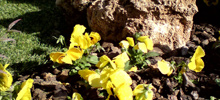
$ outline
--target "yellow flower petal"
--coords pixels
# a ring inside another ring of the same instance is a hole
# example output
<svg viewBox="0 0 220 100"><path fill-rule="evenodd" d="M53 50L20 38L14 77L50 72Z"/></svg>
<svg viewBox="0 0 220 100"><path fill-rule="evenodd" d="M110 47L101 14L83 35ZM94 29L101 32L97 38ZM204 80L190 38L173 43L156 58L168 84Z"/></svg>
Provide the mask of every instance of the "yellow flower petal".
<svg viewBox="0 0 220 100"><path fill-rule="evenodd" d="M81 58L84 52L85 51L78 49L80 48L73 48L69 49L66 53L69 57L70 55L70 58L74 61Z"/></svg>
<svg viewBox="0 0 220 100"><path fill-rule="evenodd" d="M128 37L126 38L129 44L129 45L133 47L134 45L134 39L132 37Z"/></svg>
<svg viewBox="0 0 220 100"><path fill-rule="evenodd" d="M196 72L200 72L204 67L204 63L202 59L200 58L205 56L205 53L203 49L199 46L198 46L193 56L190 60L190 64L189 62L188 66L190 70L194 70Z"/></svg>
<svg viewBox="0 0 220 100"><path fill-rule="evenodd" d="M118 59L116 58L122 59L124 63L125 63L130 60L130 59L126 52L124 52L113 58L114 59Z"/></svg>
<svg viewBox="0 0 220 100"><path fill-rule="evenodd" d="M118 44L123 48L128 49L129 47L129 42L125 40L123 40Z"/></svg>
<svg viewBox="0 0 220 100"><path fill-rule="evenodd" d="M111 81L107 81L106 85L104 89L106 89L106 90L109 95L113 95L114 90L115 88L112 83Z"/></svg>
<svg viewBox="0 0 220 100"><path fill-rule="evenodd" d="M191 71L192 70L196 69L195 57L193 56L190 61L188 65L188 67Z"/></svg>
<svg viewBox="0 0 220 100"><path fill-rule="evenodd" d="M129 71L130 73L130 71L137 72L137 68L138 70L137 66L132 67Z"/></svg>
<svg viewBox="0 0 220 100"><path fill-rule="evenodd" d="M173 70L169 63L170 62L167 62L164 60L160 61L158 61L158 67L159 71L163 74L167 74L169 76L172 72Z"/></svg>
<svg viewBox="0 0 220 100"><path fill-rule="evenodd" d="M11 87L13 79L12 76L6 69L9 65L10 64L6 64L3 68L3 66L4 65L0 64L0 91L6 91Z"/></svg>
<svg viewBox="0 0 220 100"><path fill-rule="evenodd" d="M82 100L83 99L81 95L82 94L80 94L76 92L74 92L72 96L72 100Z"/></svg>
<svg viewBox="0 0 220 100"><path fill-rule="evenodd" d="M123 62L123 59L117 58L118 59L114 59L113 62L115 63L116 67L120 69L124 69L125 65L125 62Z"/></svg>
<svg viewBox="0 0 220 100"><path fill-rule="evenodd" d="M147 38L144 42L147 47L148 50L153 50L153 41L151 39Z"/></svg>
<svg viewBox="0 0 220 100"><path fill-rule="evenodd" d="M106 67L101 71L100 77L101 81L101 83L103 88L106 89L107 83L109 81L111 73L115 70L114 69Z"/></svg>
<svg viewBox="0 0 220 100"><path fill-rule="evenodd" d="M150 89L154 88L151 84L149 87L149 84L139 84L138 87L137 85L133 91L133 95L134 95L136 100L140 100L138 99L143 100L152 100L153 96L153 91ZM148 87L148 90L146 90L146 87ZM147 94L147 98L146 96Z"/></svg>
<svg viewBox="0 0 220 100"><path fill-rule="evenodd" d="M109 75L111 76L109 76L111 80L115 87L117 87L124 83L130 85L132 84L132 80L128 74L123 70L119 69L116 70Z"/></svg>
<svg viewBox="0 0 220 100"><path fill-rule="evenodd" d="M141 42L144 42L148 50L153 50L153 41L147 36L141 36L137 39Z"/></svg>
<svg viewBox="0 0 220 100"><path fill-rule="evenodd" d="M72 65L73 63L72 64L72 60L70 56L70 55L65 54L67 55L63 57L62 57L61 61L67 64L68 64Z"/></svg>
<svg viewBox="0 0 220 100"><path fill-rule="evenodd" d="M150 37L147 36L141 36L137 39L141 42L143 42Z"/></svg>
<svg viewBox="0 0 220 100"><path fill-rule="evenodd" d="M61 52L52 52L54 53L50 53L50 59L54 62L61 63L62 65L63 61L61 60L65 55L65 53Z"/></svg>
<svg viewBox="0 0 220 100"><path fill-rule="evenodd" d="M33 79L29 79L25 81L24 81L21 86L21 88L18 94L17 93L17 97L16 100L32 100L30 89L32 88L34 80Z"/></svg>
<svg viewBox="0 0 220 100"><path fill-rule="evenodd" d="M82 25L76 24L78 25L75 25L74 29L71 35L71 38L77 37L83 35L83 33L86 31L84 30L87 28Z"/></svg>
<svg viewBox="0 0 220 100"><path fill-rule="evenodd" d="M96 65L96 67L98 67L100 69L104 68L109 62L112 68L113 67L115 70L116 66L111 60L108 56L104 55L102 56L101 56L99 61Z"/></svg>
<svg viewBox="0 0 220 100"><path fill-rule="evenodd" d="M101 35L100 37L99 33L95 32L91 32L90 35L90 39L91 37L92 44L94 44L101 40Z"/></svg>
<svg viewBox="0 0 220 100"><path fill-rule="evenodd" d="M87 81L88 81L88 77L93 74L96 74L96 72L88 69L83 69L85 70L79 70L78 73L81 77Z"/></svg>
<svg viewBox="0 0 220 100"><path fill-rule="evenodd" d="M127 84L123 84L125 83L122 84L115 89L115 93L119 100L133 100L133 95L131 87Z"/></svg>
<svg viewBox="0 0 220 100"><path fill-rule="evenodd" d="M200 72L204 67L204 63L202 59L200 58L198 59L196 59L195 63L196 61L196 68L193 70L196 72Z"/></svg>
<svg viewBox="0 0 220 100"><path fill-rule="evenodd" d="M205 56L205 53L201 46L198 46L194 54L195 55L195 59L200 58Z"/></svg>
<svg viewBox="0 0 220 100"><path fill-rule="evenodd" d="M100 82L101 82L100 75L97 73L89 75L88 80L89 84L93 87L98 88L102 86Z"/></svg>
<svg viewBox="0 0 220 100"><path fill-rule="evenodd" d="M138 49L145 53L147 53L147 45L146 47L145 43L138 42L134 47L136 50Z"/></svg>

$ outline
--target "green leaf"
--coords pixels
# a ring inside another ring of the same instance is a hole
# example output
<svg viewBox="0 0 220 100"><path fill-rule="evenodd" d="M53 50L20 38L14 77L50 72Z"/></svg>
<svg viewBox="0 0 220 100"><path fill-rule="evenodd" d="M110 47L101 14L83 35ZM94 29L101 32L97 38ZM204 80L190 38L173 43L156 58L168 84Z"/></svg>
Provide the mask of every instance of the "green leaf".
<svg viewBox="0 0 220 100"><path fill-rule="evenodd" d="M93 55L89 55L86 59L86 61L92 64L97 64L98 62L99 61L97 56Z"/></svg>
<svg viewBox="0 0 220 100"><path fill-rule="evenodd" d="M127 61L125 64L124 70L126 71L130 70L133 66L134 65L130 64L130 61Z"/></svg>
<svg viewBox="0 0 220 100"><path fill-rule="evenodd" d="M148 60L145 60L147 64L151 65L150 64L152 63Z"/></svg>
<svg viewBox="0 0 220 100"><path fill-rule="evenodd" d="M160 54L156 52L149 52L145 54L145 56L146 58L151 57L159 56Z"/></svg>
<svg viewBox="0 0 220 100"><path fill-rule="evenodd" d="M77 74L77 70L73 69L69 72L70 77L72 75L73 75Z"/></svg>

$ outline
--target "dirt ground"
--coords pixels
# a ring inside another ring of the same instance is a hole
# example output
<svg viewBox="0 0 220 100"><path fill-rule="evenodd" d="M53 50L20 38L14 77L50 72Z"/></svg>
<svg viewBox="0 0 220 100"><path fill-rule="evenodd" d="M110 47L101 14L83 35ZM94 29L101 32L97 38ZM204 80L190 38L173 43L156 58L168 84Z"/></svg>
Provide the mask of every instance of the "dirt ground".
<svg viewBox="0 0 220 100"><path fill-rule="evenodd" d="M150 66L148 68L139 70L136 72L127 72L131 77L133 81L132 88L142 83L151 83L155 88L153 89L154 93L154 99L173 100L192 100L197 99L201 100L208 99L212 96L220 99L220 85L215 81L219 79L220 67L220 48L214 48L213 45L215 45L218 40L220 28L220 18L219 14L220 8L219 4L216 6L212 6L208 7L201 0L197 0L197 4L200 11L195 15L194 20L194 24L190 40L187 44L187 46L189 49L189 54L182 56L184 55L179 54L175 56L164 55L161 57L169 61L175 60L178 64L182 61L188 61L191 55L190 52L193 53L198 45L202 46L205 51L206 55L203 59L205 63L205 67L201 72L197 73L191 71L187 71L185 75L182 83L178 82L174 76L177 76L177 72L175 72L169 77L163 75L157 70ZM52 68L52 63L46 65L38 72L32 75L22 76L18 80L23 80L27 78L27 77L31 77L35 79L34 86L32 89L33 97L34 100L47 100L51 99L56 100L61 100L66 99L67 95L71 96L73 92L79 92L83 96L84 100L102 100L105 98L102 96L98 96L101 91L90 87L84 83L82 78L78 75L70 76L68 74L69 70L65 69L64 71L64 65L57 68ZM68 84L60 84L59 81L63 83L70 83Z"/></svg>

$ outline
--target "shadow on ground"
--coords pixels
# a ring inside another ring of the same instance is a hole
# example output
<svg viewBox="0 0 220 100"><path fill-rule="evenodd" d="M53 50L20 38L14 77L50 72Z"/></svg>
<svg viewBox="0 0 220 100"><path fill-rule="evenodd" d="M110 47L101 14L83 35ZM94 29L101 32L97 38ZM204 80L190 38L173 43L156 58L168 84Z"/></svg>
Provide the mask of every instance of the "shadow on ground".
<svg viewBox="0 0 220 100"><path fill-rule="evenodd" d="M66 26L62 13L58 7L56 7L55 2L57 0L7 0L7 2L11 3L15 3L19 4L23 3L27 3L37 7L41 10L40 11L34 12L29 12L19 16L15 18L4 19L0 19L0 25L3 25L6 29L10 23L18 19L23 19L17 23L13 28L22 32L24 32L28 34L31 34L35 32L41 32L35 36L39 37L40 42L43 43L55 46L56 40L51 36L56 36L58 37L61 33L65 33L65 31L64 31ZM67 35L69 34L67 33L66 33Z"/></svg>

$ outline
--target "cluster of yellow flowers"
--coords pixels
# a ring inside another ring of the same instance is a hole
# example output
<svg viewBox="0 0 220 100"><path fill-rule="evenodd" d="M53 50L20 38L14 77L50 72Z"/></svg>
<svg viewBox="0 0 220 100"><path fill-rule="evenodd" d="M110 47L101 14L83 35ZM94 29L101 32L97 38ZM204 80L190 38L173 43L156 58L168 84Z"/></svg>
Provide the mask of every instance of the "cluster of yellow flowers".
<svg viewBox="0 0 220 100"><path fill-rule="evenodd" d="M9 65L10 64L6 64L3 68L3 66L4 65L0 64L0 91L5 91L9 90L11 86L13 81L13 77L12 76L6 69ZM29 79L25 81L21 84L20 89L17 95L16 100L32 100L31 92L30 90L32 87L34 81L33 79Z"/></svg>
<svg viewBox="0 0 220 100"><path fill-rule="evenodd" d="M205 53L201 46L198 46L195 52L190 60L189 64L188 62L188 67L189 69L194 71L196 72L200 72L204 67L204 63L202 59L201 58L205 56ZM168 62L164 60L160 61L158 61L158 68L161 73L169 76L170 75L171 75L173 71L173 67L170 66L172 65ZM185 72L185 69L184 66L180 72L183 73Z"/></svg>
<svg viewBox="0 0 220 100"><path fill-rule="evenodd" d="M130 86L132 84L132 80L125 70L125 64L129 61L131 56L127 50L131 47L135 50L139 50L146 54L148 53L148 50L153 50L153 41L147 36L140 36L134 39L138 41L136 41L131 37L127 37L126 40L123 40L118 44L127 51L122 53L115 57L111 60L108 56L104 55L100 57L99 62L95 66L100 70L96 71L87 69L79 70L78 74L89 83L92 87L97 88L105 89L108 94L107 100L111 97L116 97L120 100L133 100L133 96L135 96L135 99L142 100L152 100L154 94L152 90L154 87L150 84L139 84L133 91ZM83 56L84 50L85 50L96 43L102 39L99 34L95 32L91 32L90 34L86 33L83 35L85 31L85 27L81 25L76 25L70 39L71 43L68 50L65 52L54 52L50 54L50 57L53 62L61 63L72 64L72 61L79 59ZM188 65L188 68L197 72L200 72L204 67L204 63L201 57L204 57L205 53L199 45L195 52ZM158 69L162 74L171 75L175 67L168 62L164 60L161 61L158 61ZM78 93L73 93L73 98L79 99L83 97ZM133 67L128 71L136 71L138 67Z"/></svg>
<svg viewBox="0 0 220 100"><path fill-rule="evenodd" d="M96 43L101 40L101 38L99 34L95 32L91 32L90 34L86 33L83 36L83 32L84 34L86 28L82 25L77 25L79 24L75 25L73 32L72 32L70 41L71 43L68 50L65 52L54 52L50 54L50 59L54 62L60 63L60 64L64 63L69 64L74 64L71 62L81 58L84 52L84 50L88 48Z"/></svg>
<svg viewBox="0 0 220 100"><path fill-rule="evenodd" d="M130 59L129 58L126 52L123 53L113 58L113 60L112 60L105 55L101 56L99 62L95 65L101 70L100 74L95 71L86 69L78 71L78 74L84 79L93 87L98 88L102 88L106 90L109 95L108 96L107 100L112 96L116 97L120 100L133 100L133 95L137 97L135 98L143 98L143 93L147 92L151 91L146 98L147 100L151 100L153 97L153 93L151 89L154 87L152 86L150 86L148 90L150 91L146 91L146 89L145 87L149 85L139 84L141 85L136 87L138 88L133 91L132 90L130 86L132 84L132 80L128 74L124 71L125 63L126 62Z"/></svg>
<svg viewBox="0 0 220 100"><path fill-rule="evenodd" d="M141 36L137 39L138 41L138 42L135 46L134 39L131 37L127 37L126 40L122 40L119 44L122 48L128 49L130 47L128 46L134 47L135 50L139 50L138 49L145 53L147 53L148 50L153 50L153 41L147 36Z"/></svg>

